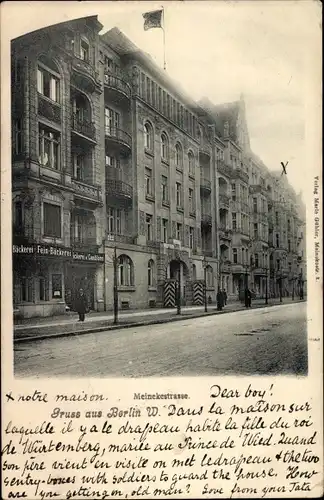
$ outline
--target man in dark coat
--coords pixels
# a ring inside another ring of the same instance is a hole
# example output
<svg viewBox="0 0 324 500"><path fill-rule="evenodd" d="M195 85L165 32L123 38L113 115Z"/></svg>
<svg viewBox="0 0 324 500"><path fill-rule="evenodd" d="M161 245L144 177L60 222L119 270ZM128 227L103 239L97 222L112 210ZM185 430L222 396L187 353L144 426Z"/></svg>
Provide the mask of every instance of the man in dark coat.
<svg viewBox="0 0 324 500"><path fill-rule="evenodd" d="M249 289L247 288L245 288L244 295L244 300L245 306L246 308L250 307L250 302L251 298L250 300L251 295Z"/></svg>
<svg viewBox="0 0 324 500"><path fill-rule="evenodd" d="M218 287L217 297L216 295L217 303L217 310L222 310L224 304L223 299L223 292Z"/></svg>
<svg viewBox="0 0 324 500"><path fill-rule="evenodd" d="M82 288L81 290L80 288L79 293L76 302L76 311L78 312L79 316L79 321L83 322L85 319L85 314L87 311L87 299Z"/></svg>
<svg viewBox="0 0 324 500"><path fill-rule="evenodd" d="M224 306L226 306L227 302L227 293L225 289L223 289L223 298Z"/></svg>
<svg viewBox="0 0 324 500"><path fill-rule="evenodd" d="M251 307L252 294L250 290L248 288L248 307Z"/></svg>

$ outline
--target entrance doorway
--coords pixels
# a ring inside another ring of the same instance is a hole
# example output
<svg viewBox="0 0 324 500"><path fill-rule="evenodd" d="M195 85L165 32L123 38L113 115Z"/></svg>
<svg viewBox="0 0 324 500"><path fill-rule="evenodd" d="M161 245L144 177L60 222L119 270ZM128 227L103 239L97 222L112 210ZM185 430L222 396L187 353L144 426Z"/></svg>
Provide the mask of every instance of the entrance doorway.
<svg viewBox="0 0 324 500"><path fill-rule="evenodd" d="M90 310L94 310L94 293L95 273L95 269L88 267L80 265L69 265L66 270L65 277L65 301L68 306L74 311L77 297L80 289L83 289L84 293L87 298L88 307Z"/></svg>
<svg viewBox="0 0 324 500"><path fill-rule="evenodd" d="M171 260L168 266L167 273L167 278L174 279L178 282L179 278L179 272L180 276L181 286L180 293L181 301L182 305L185 305L186 301L187 282L189 281L189 271L187 265L183 261L179 260Z"/></svg>

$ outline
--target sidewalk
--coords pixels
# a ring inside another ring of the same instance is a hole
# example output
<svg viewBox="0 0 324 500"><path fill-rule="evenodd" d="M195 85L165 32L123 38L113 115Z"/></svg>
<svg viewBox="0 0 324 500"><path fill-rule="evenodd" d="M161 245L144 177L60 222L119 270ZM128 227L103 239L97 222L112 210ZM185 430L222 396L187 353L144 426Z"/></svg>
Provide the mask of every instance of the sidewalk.
<svg viewBox="0 0 324 500"><path fill-rule="evenodd" d="M14 342L20 342L28 340L41 340L47 338L61 337L70 335L92 333L146 325L164 323L213 315L245 310L244 304L238 301L233 301L226 305L222 311L217 311L215 304L208 306L208 313L205 313L204 306L185 306L181 308L181 314L177 316L177 310L173 308L171 309L139 310L129 311L119 311L117 325L113 324L113 312L104 313L93 312L88 314L84 323L78 322L78 317L77 313L68 313L63 316L40 318L33 318L21 320L19 324L14 325ZM253 300L252 309L266 307L283 304L298 304L300 300L292 301L292 298L284 298L281 304L279 299L270 299L267 306L264 299Z"/></svg>

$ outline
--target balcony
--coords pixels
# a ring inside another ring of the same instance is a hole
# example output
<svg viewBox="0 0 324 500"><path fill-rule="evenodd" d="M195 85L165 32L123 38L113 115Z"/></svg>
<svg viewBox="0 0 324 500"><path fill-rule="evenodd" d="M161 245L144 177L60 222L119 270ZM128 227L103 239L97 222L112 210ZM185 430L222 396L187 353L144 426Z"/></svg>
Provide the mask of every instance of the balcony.
<svg viewBox="0 0 324 500"><path fill-rule="evenodd" d="M259 266L254 268L253 267L253 272L254 276L258 276L265 277L267 276L268 272L266 268L260 267Z"/></svg>
<svg viewBox="0 0 324 500"><path fill-rule="evenodd" d="M113 74L105 73L104 78L105 100L109 101L113 100L116 104L130 103L131 93L131 88L129 84L121 78Z"/></svg>
<svg viewBox="0 0 324 500"><path fill-rule="evenodd" d="M80 87L85 90L91 93L95 91L96 87L100 87L99 75L95 68L91 63L84 60L75 55L74 54L72 62L72 78L77 87Z"/></svg>
<svg viewBox="0 0 324 500"><path fill-rule="evenodd" d="M71 124L72 132L76 133L77 134L83 138L85 138L95 144L96 138L95 139L96 132L94 124L95 123L80 118L77 113L72 113L71 120Z"/></svg>
<svg viewBox="0 0 324 500"><path fill-rule="evenodd" d="M217 169L218 173L230 178L233 177L233 168L229 165L225 164L224 160L217 160Z"/></svg>
<svg viewBox="0 0 324 500"><path fill-rule="evenodd" d="M228 227L224 225L220 225L219 228L219 238L223 240L230 241L232 238L232 230Z"/></svg>
<svg viewBox="0 0 324 500"><path fill-rule="evenodd" d="M267 195L268 192L267 191L266 187L259 184L255 184L257 185L251 185L249 186L249 190L250 194L258 194L258 193L262 194Z"/></svg>
<svg viewBox="0 0 324 500"><path fill-rule="evenodd" d="M77 198L81 198L82 200L86 200L93 203L102 204L102 193L101 186L97 185L93 185L74 178L72 178L71 181L72 187L74 191Z"/></svg>
<svg viewBox="0 0 324 500"><path fill-rule="evenodd" d="M110 232L108 232L106 236L106 241L109 242L109 241L114 242L122 243L127 244L134 244L135 242L135 237L130 235L131 234L122 234Z"/></svg>
<svg viewBox="0 0 324 500"><path fill-rule="evenodd" d="M221 258L220 265L220 272L223 273L230 273L231 271L232 262L227 259L224 259L223 261Z"/></svg>
<svg viewBox="0 0 324 500"><path fill-rule="evenodd" d="M94 238L86 238L82 239L75 237L71 236L71 247L75 250L85 252L93 253L97 253L98 251L99 246L96 242Z"/></svg>
<svg viewBox="0 0 324 500"><path fill-rule="evenodd" d="M207 194L208 196L211 192L211 181L202 177L200 179L200 190L202 194Z"/></svg>
<svg viewBox="0 0 324 500"><path fill-rule="evenodd" d="M238 168L236 168L234 172L234 174L235 178L239 179L248 184L249 180L249 177L247 173L242 170Z"/></svg>
<svg viewBox="0 0 324 500"><path fill-rule="evenodd" d="M211 227L212 225L212 218L211 214L203 213L201 215L201 223L204 227L205 226Z"/></svg>
<svg viewBox="0 0 324 500"><path fill-rule="evenodd" d="M213 251L209 249L202 249L202 254L207 257L213 257Z"/></svg>
<svg viewBox="0 0 324 500"><path fill-rule="evenodd" d="M132 204L133 191L133 187L129 184L121 180L115 179L106 178L106 196L113 198L118 202L122 201L128 204Z"/></svg>
<svg viewBox="0 0 324 500"><path fill-rule="evenodd" d="M236 264L232 264L232 273L235 274L244 274L248 273L248 271L247 266L243 266L243 264L235 263Z"/></svg>
<svg viewBox="0 0 324 500"><path fill-rule="evenodd" d="M219 207L222 208L228 209L229 207L229 203L230 199L228 195L226 194L220 193L219 196Z"/></svg>
<svg viewBox="0 0 324 500"><path fill-rule="evenodd" d="M57 124L61 124L61 106L57 103L43 96L42 94L38 93L38 115L39 115Z"/></svg>
<svg viewBox="0 0 324 500"><path fill-rule="evenodd" d="M106 145L113 148L118 150L126 155L130 153L132 144L132 138L130 134L123 130L119 128L113 127L109 127L105 126L105 133Z"/></svg>

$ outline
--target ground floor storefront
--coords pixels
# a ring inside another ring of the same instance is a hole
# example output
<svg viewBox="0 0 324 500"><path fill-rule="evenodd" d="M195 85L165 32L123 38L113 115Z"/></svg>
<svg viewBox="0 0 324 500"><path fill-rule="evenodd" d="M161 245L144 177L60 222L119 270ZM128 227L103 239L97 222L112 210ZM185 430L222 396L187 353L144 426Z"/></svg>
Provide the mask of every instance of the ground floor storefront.
<svg viewBox="0 0 324 500"><path fill-rule="evenodd" d="M86 295L89 309L98 310L103 310L103 277L101 269L104 259L102 254L76 251L70 248L41 244L22 244L13 246L13 307L15 317L25 318L60 315L65 313L68 308L74 310L76 297L81 287Z"/></svg>

